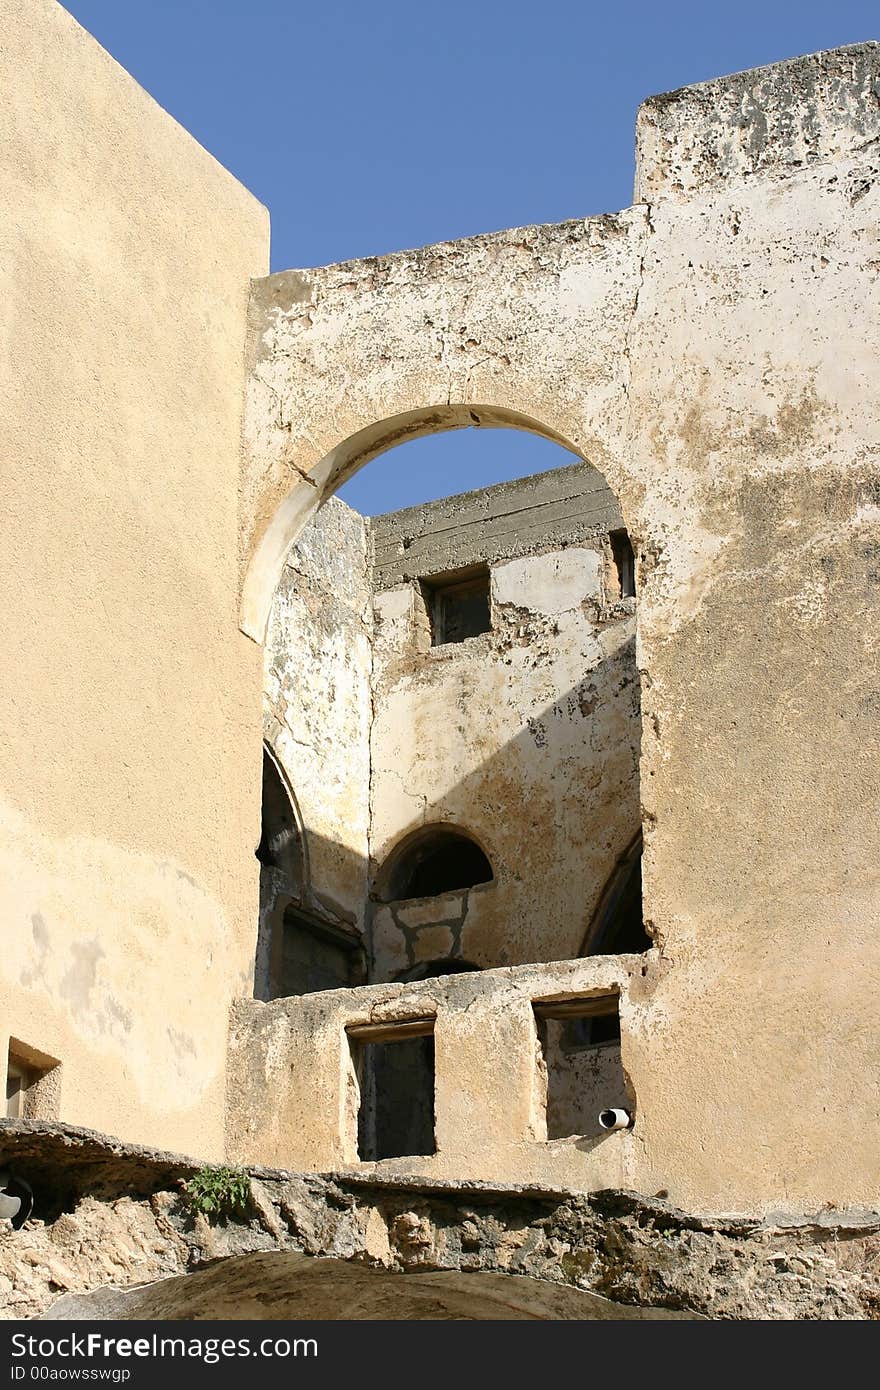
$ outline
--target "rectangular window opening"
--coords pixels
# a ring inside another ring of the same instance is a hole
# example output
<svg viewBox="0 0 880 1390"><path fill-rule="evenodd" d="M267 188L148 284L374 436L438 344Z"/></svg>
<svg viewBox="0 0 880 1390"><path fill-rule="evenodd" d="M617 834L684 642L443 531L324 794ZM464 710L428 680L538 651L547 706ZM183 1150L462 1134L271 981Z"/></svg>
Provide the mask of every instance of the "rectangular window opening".
<svg viewBox="0 0 880 1390"><path fill-rule="evenodd" d="M491 630L490 579L489 569L485 566L474 566L464 570L421 580L421 588L430 623L432 647L461 642Z"/></svg>
<svg viewBox="0 0 880 1390"><path fill-rule="evenodd" d="M620 598L631 598L636 596L635 567L635 558L633 548L627 532L621 529L610 533L609 537Z"/></svg>
<svg viewBox="0 0 880 1390"><path fill-rule="evenodd" d="M292 904L285 909L281 930L280 957L273 971L272 997L291 997L319 991L357 986L364 982L364 956L362 942L354 933L314 919Z"/></svg>
<svg viewBox="0 0 880 1390"><path fill-rule="evenodd" d="M436 1152L434 1117L435 1093L434 1055L434 1019L426 1018L393 1023L350 1028L348 1033L360 1094L357 1149L359 1162L374 1162L396 1157L430 1156Z"/></svg>
<svg viewBox="0 0 880 1390"><path fill-rule="evenodd" d="M598 1138L608 1132L608 1124L600 1124L600 1115L616 1110L632 1114L632 1102L621 1060L619 994L610 993L598 996L537 1001L533 1004L540 1050L539 1063L541 1088L546 1094L546 1140L574 1137Z"/></svg>
<svg viewBox="0 0 880 1390"><path fill-rule="evenodd" d="M16 1119L57 1119L58 1082L60 1062L14 1038L9 1043L6 1073L6 1117Z"/></svg>

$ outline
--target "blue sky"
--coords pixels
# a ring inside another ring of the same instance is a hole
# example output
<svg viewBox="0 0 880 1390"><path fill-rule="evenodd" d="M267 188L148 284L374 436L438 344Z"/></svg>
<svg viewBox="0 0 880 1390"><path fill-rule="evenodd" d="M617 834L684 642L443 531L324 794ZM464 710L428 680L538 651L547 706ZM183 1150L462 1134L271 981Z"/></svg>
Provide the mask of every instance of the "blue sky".
<svg viewBox="0 0 880 1390"><path fill-rule="evenodd" d="M741 0L726 6L707 0L634 0L618 5L582 0L451 0L429 6L422 0L325 0L307 5L295 0L71 0L65 7L207 148L268 206L272 217L272 268L305 267L523 224L558 221L619 209L632 201L634 118L640 100L653 93L814 50L880 37L880 0ZM357 475L341 494L362 511L377 512L558 465L571 458L551 444L525 435L485 430L437 436L394 449Z"/></svg>

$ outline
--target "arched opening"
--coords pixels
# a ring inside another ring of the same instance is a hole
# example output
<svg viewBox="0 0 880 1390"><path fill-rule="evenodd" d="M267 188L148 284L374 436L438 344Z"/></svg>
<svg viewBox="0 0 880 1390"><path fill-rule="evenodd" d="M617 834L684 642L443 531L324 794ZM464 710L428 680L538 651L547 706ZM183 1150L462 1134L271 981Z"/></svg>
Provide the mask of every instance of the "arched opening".
<svg viewBox="0 0 880 1390"><path fill-rule="evenodd" d="M482 968L572 958L583 944L583 902L613 896L617 908L591 930L595 951L646 949L641 923L639 866L610 893L611 856L638 820L639 713L635 641L637 560L618 502L602 475L532 419L496 409L437 407L380 422L341 444L295 488L304 511L277 519L276 540L306 526L285 564L267 640L267 727L282 727L295 752L312 844L311 902L363 927L369 944L371 979L406 981L415 967L473 955ZM383 455L370 480L401 459L399 478L433 477L414 494L380 493L377 500L351 490L367 481L362 467ZM441 464L458 450L492 444L495 472L459 479ZM509 438L534 447L538 471L516 479L531 464L499 464ZM371 890L359 868L378 859ZM449 497L450 487L490 483ZM435 457L422 472L417 454ZM352 783L361 768L364 797Z"/></svg>
<svg viewBox="0 0 880 1390"><path fill-rule="evenodd" d="M246 566L242 594L241 628L258 643L263 641L271 603L288 552L323 502L346 486L365 466L398 446L419 442L422 454L432 445L428 437L468 429L483 437L488 430L534 437L539 446L557 445L560 452L554 463L539 463L533 472L586 458L576 444L539 421L516 410L489 405L445 403L402 412L365 427L338 443L307 475L299 475L289 493L275 506L270 522L254 546ZM499 476L509 479L529 473L528 464L516 470L504 469ZM457 490L454 485L432 490L435 497L449 496ZM487 485L470 475L463 486ZM596 473L598 488L610 492L601 474ZM362 496L353 504L360 510L376 510L364 507Z"/></svg>
<svg viewBox="0 0 880 1390"><path fill-rule="evenodd" d="M502 484L580 463L580 457L559 441L523 428L498 426L487 430L474 424L468 427L425 434L406 441L382 453L367 469L360 469L338 488L336 495L361 514L372 516L430 503L481 488Z"/></svg>
<svg viewBox="0 0 880 1390"><path fill-rule="evenodd" d="M266 1000L361 984L365 977L363 953L358 937L344 928L322 919L309 910L305 842L295 797L272 751L264 744L263 761L261 840L255 853L260 863L260 902L254 982L255 997Z"/></svg>
<svg viewBox="0 0 880 1390"><path fill-rule="evenodd" d="M255 854L260 864L258 928L254 972L254 993L256 998L267 1000L279 994L284 914L289 904L301 902L305 879L304 846L292 792L272 751L264 743L262 757L261 835Z"/></svg>
<svg viewBox="0 0 880 1390"><path fill-rule="evenodd" d="M291 896L300 897L303 884L303 843L294 808L292 793L273 754L264 743L262 759L261 836L255 855L261 864L261 897L265 886L266 891L277 891L280 886Z"/></svg>
<svg viewBox="0 0 880 1390"><path fill-rule="evenodd" d="M644 927L642 900L642 861L643 839L641 829L635 836L617 862L604 887L585 937L581 955L640 953L649 949L653 944Z"/></svg>
<svg viewBox="0 0 880 1390"><path fill-rule="evenodd" d="M460 830L450 826L438 825L422 829L399 846L382 869L377 882L378 901L393 902L438 896L492 881L493 873L489 859L476 841Z"/></svg>

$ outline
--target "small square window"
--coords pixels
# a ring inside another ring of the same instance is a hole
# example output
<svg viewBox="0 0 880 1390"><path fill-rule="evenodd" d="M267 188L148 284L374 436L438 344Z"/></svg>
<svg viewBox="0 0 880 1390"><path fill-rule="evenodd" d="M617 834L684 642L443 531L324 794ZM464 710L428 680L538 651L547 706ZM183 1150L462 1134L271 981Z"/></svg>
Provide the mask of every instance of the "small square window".
<svg viewBox="0 0 880 1390"><path fill-rule="evenodd" d="M535 1001L533 1005L539 1045L539 1096L546 1123L546 1138L551 1140L576 1136L599 1138L610 1127L599 1116L611 1114L629 1115L632 1107L621 1059L619 996L615 993L590 997Z"/></svg>
<svg viewBox="0 0 880 1390"><path fill-rule="evenodd" d="M490 580L488 567L482 566L451 574L438 576L422 581L422 590L430 621L432 646L458 643L491 630Z"/></svg>
<svg viewBox="0 0 880 1390"><path fill-rule="evenodd" d="M436 1151L434 1123L435 1086L434 1071L434 1018L421 1018L387 1025L366 1025L347 1029L360 1095L357 1150L360 1162L373 1162L400 1156L428 1156Z"/></svg>
<svg viewBox="0 0 880 1390"><path fill-rule="evenodd" d="M57 1117L60 1064L57 1060L15 1039L10 1039L6 1075L6 1118L52 1119Z"/></svg>

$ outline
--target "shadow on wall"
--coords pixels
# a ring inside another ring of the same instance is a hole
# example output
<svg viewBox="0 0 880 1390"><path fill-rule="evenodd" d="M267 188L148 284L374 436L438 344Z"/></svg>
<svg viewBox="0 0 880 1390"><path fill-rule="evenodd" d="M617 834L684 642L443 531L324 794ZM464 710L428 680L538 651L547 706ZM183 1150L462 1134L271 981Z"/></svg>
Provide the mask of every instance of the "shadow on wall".
<svg viewBox="0 0 880 1390"><path fill-rule="evenodd" d="M370 862L346 845L328 845L302 822L292 787L270 750L264 755L263 834L257 853L261 864L261 895L254 996L266 999L373 981L412 979L432 963L436 974L460 964L479 969L645 950L652 944L642 924L640 812L638 786L639 685L632 639L529 721L514 739L425 805L417 824L410 824L378 862ZM328 862L328 856L348 861L348 877L364 884L366 931L359 930L357 912L343 912L311 877L310 864ZM469 755L454 727L446 730L448 762L453 767ZM596 756L584 762L585 744Z"/></svg>

